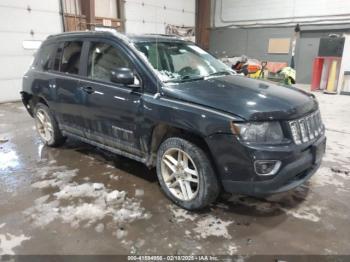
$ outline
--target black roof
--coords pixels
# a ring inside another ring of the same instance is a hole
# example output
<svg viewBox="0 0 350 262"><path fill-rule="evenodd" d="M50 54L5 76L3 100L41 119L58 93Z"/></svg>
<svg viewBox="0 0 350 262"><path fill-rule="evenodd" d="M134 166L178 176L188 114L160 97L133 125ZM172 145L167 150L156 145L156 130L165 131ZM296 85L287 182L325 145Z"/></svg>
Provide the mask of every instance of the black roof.
<svg viewBox="0 0 350 262"><path fill-rule="evenodd" d="M108 31L76 31L72 32L68 32L52 35L49 36L48 39L56 39L68 37L80 37L99 36L103 36L121 38L126 37L129 41L134 42L141 42L168 41L185 41L180 38L174 35L152 34L137 35L131 34L127 34L117 33L121 35L120 36Z"/></svg>

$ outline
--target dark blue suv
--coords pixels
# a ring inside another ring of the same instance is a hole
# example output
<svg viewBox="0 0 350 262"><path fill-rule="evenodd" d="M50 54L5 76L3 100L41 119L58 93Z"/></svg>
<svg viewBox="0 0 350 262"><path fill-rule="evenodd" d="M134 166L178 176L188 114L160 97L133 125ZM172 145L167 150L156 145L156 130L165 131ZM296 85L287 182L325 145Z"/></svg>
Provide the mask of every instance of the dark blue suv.
<svg viewBox="0 0 350 262"><path fill-rule="evenodd" d="M127 36L114 32L94 32L67 33L53 36L44 41L23 81L22 99L29 113L34 118L39 135L47 146L60 146L68 136L141 162L150 167L156 167L160 184L165 194L181 207L191 210L203 208L215 200L221 191L251 195L266 195L289 190L299 186L313 175L319 166L325 149L325 136L317 101L314 96L291 87L285 87L264 81L253 80L236 74L227 66L194 44L174 37L157 35Z"/></svg>

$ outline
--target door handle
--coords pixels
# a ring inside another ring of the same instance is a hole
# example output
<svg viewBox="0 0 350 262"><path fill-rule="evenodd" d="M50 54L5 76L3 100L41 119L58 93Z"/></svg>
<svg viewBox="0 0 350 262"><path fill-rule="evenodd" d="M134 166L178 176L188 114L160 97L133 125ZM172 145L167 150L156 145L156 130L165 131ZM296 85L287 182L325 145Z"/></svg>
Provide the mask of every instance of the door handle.
<svg viewBox="0 0 350 262"><path fill-rule="evenodd" d="M94 93L94 89L92 87L88 86L89 87L82 87L81 89L85 92L89 94L90 94Z"/></svg>

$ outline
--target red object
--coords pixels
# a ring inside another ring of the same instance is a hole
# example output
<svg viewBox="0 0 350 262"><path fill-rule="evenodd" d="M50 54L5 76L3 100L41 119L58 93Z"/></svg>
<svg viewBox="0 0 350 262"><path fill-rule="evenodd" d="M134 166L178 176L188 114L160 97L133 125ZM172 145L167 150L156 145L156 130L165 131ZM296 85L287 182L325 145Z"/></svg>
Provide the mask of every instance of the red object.
<svg viewBox="0 0 350 262"><path fill-rule="evenodd" d="M326 89L327 84L330 71L330 63L332 63L332 61L336 60L340 63L342 58L340 57L335 57L331 56L327 57L323 56L319 56L314 59L313 66L313 70L311 86L311 91L319 90L322 89ZM327 64L329 65L328 70L328 72L326 72L326 76L325 86L321 87L322 77L322 76L323 67L328 65Z"/></svg>
<svg viewBox="0 0 350 262"><path fill-rule="evenodd" d="M251 73L255 73L259 70L261 69L261 65L252 64L248 64L248 72Z"/></svg>
<svg viewBox="0 0 350 262"><path fill-rule="evenodd" d="M313 70L311 86L311 90L314 91L320 89L320 83L322 74L322 70L324 61L324 58L320 57L316 57L314 60L313 65Z"/></svg>

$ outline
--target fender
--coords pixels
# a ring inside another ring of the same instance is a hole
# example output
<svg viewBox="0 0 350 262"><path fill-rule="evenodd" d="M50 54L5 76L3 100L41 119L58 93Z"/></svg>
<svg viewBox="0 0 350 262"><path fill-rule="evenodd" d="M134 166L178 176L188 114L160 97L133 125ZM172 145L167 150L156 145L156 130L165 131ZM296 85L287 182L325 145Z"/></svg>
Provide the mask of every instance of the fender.
<svg viewBox="0 0 350 262"><path fill-rule="evenodd" d="M233 121L237 122L244 121L242 118L217 110L192 103L166 97L162 96L153 96L144 94L144 115L146 122L163 123L173 127L183 129L195 134L205 137L217 133L232 134L230 127L230 122Z"/></svg>

